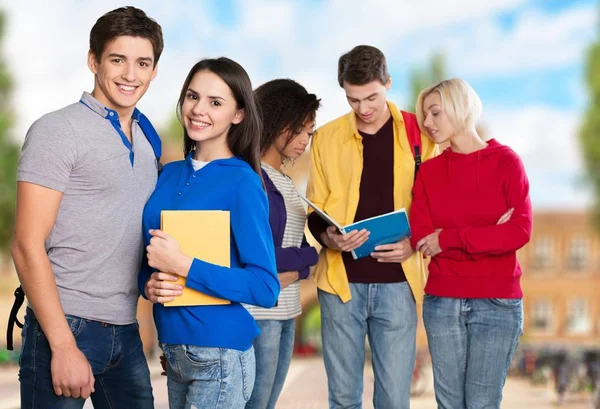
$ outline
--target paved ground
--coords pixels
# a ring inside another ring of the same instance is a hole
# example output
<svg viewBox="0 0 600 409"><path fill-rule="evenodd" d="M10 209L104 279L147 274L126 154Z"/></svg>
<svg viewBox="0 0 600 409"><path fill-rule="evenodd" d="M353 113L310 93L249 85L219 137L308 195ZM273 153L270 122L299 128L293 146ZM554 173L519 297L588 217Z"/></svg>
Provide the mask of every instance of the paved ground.
<svg viewBox="0 0 600 409"><path fill-rule="evenodd" d="M283 391L276 409L327 409L327 390L325 373L322 360L317 357L307 359L294 359ZM508 379L504 392L503 409L544 409L557 408L555 401L555 396L549 387L533 387L526 381L515 379ZM16 367L3 368L0 374L0 409L17 409L19 405L19 393ZM166 389L166 378L160 375L159 367L157 362L151 362L151 368L157 409L168 409L168 403ZM432 389L420 397L411 399L411 409L436 409ZM562 408L569 409L589 409L588 395L568 396ZM365 371L364 409L372 409L372 394L373 374L368 366ZM85 408L92 409L91 402L87 401Z"/></svg>

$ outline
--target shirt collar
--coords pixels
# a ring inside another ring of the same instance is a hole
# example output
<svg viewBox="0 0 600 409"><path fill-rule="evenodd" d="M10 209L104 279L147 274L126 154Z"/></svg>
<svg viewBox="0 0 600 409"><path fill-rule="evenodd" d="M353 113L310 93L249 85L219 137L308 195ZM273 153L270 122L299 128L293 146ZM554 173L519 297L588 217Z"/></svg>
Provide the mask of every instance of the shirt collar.
<svg viewBox="0 0 600 409"><path fill-rule="evenodd" d="M80 101L94 112L104 118L113 121L119 121L119 116L117 112L113 110L106 107L89 93L84 91L80 100ZM136 107L132 114L132 118L137 122L141 113Z"/></svg>
<svg viewBox="0 0 600 409"><path fill-rule="evenodd" d="M350 132L346 134L344 139L346 142L352 138L359 139L363 139L359 132L357 128L356 121L356 113L352 110L347 114L348 122L350 128ZM395 124L403 124L404 120L401 114L396 105L389 101L386 101L389 110L395 126L398 126Z"/></svg>

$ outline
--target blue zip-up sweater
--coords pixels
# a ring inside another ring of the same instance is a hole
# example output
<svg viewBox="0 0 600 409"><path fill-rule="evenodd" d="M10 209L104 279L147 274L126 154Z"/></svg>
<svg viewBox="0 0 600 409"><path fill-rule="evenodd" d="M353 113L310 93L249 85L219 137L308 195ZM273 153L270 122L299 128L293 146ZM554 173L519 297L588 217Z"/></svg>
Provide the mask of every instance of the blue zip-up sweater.
<svg viewBox="0 0 600 409"><path fill-rule="evenodd" d="M165 307L160 304L154 304L154 317L160 342L172 344L184 344L245 350L251 347L252 341L260 332L253 318L240 303L244 303L270 308L275 304L281 289L277 274L272 235L269 225L269 213L267 197L259 177L246 162L238 158L214 160L198 171L194 171L190 154L185 160L167 164L160 175L156 188L145 207L143 217L144 241L147 246L151 237L147 230L160 228L160 214L162 210L229 210L231 227L231 268L214 265L195 258L187 278L186 286L207 294L232 301L230 305L219 306ZM144 296L144 286L153 271L144 259L139 278L140 291Z"/></svg>

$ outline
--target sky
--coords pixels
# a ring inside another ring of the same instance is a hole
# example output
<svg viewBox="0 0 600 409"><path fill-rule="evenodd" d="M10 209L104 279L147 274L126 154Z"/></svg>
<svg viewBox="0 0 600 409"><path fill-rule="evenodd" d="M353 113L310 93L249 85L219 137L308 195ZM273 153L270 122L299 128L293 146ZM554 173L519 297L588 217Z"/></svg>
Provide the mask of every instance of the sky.
<svg viewBox="0 0 600 409"><path fill-rule="evenodd" d="M159 73L138 106L160 129L174 114L177 97L187 72L197 60L206 57L228 56L246 67L255 87L273 78L293 78L323 100L316 122L323 124L349 111L349 107L337 82L337 59L357 44L373 44L386 54L393 85L388 98L404 108L409 100L409 73L427 65L433 53L441 53L446 58L448 77L460 77L468 81L480 95L485 109L481 122L488 136L512 147L522 157L530 179L532 202L537 209L581 209L591 205L592 196L586 184L577 136L588 98L584 81L587 51L593 42L600 40L599 3L587 0L453 0L372 0L368 2L351 0L155 0L120 2L109 0L98 2L67 0L17 2L0 0L0 7L7 13L8 23L2 51L16 83L13 105L18 116L13 136L21 143L30 124L42 115L77 101L83 90L92 91L93 77L86 65L89 31L98 17L109 10L125 5L134 5L143 9L163 26L165 50L159 64Z"/></svg>

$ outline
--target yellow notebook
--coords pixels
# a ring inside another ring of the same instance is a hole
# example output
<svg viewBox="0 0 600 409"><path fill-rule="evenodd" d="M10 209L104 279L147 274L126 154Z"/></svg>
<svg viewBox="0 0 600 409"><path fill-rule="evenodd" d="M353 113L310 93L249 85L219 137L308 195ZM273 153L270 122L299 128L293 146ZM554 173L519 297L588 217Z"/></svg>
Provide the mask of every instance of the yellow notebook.
<svg viewBox="0 0 600 409"><path fill-rule="evenodd" d="M174 237L180 245L182 252L189 256L197 258L206 262L230 268L230 216L229 211L161 211L161 230ZM184 286L183 294L171 302L163 304L168 307L175 306L218 305L230 304L230 301L214 297L189 288L185 286L185 278L179 277L178 283Z"/></svg>

